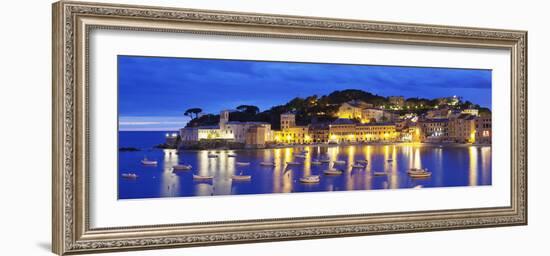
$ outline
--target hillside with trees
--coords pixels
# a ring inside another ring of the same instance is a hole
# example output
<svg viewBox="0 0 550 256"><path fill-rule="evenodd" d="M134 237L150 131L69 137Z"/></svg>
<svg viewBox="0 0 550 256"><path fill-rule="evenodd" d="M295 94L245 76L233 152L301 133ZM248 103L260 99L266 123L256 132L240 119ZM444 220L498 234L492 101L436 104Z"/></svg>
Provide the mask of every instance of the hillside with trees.
<svg viewBox="0 0 550 256"><path fill-rule="evenodd" d="M314 95L303 98L297 97L282 105L275 106L261 112L257 106L245 105L237 106L235 111L230 113L230 121L254 121L271 123L272 129L280 129L280 115L287 112L292 112L296 114L296 124L303 125L320 122L327 122L334 121L339 107L342 103L357 100L372 104L376 107L381 107L387 109L391 109L391 105L387 97L376 95L362 90L352 89L347 90L335 91L327 95L320 96ZM219 114L205 114L201 115L203 109L197 108L190 108L183 114L193 119L189 122L186 127L207 126L218 125L220 117ZM435 107L438 103L437 99L414 98L409 98L405 100L406 109L394 111L400 114L407 112L411 112L421 114L426 111ZM464 102L460 101L456 108L476 107L485 112L490 110L486 108L482 108L468 101Z"/></svg>

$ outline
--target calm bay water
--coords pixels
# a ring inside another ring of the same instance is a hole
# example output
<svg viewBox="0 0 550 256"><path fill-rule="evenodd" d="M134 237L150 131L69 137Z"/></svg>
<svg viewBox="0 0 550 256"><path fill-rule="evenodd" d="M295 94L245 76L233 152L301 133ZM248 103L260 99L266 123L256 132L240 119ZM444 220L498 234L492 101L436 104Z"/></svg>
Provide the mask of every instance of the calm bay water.
<svg viewBox="0 0 550 256"><path fill-rule="evenodd" d="M484 146L452 145L447 146L398 144L390 145L306 146L302 147L258 150L182 151L154 149L153 146L164 142L165 132L119 132L119 147L136 147L142 150L134 152L119 152L119 199L225 195L333 191L388 189L423 187L441 187L491 185L491 147ZM332 160L345 160L347 164L334 166L345 171L341 176L324 176L322 171L328 169L328 164L312 165L311 159L328 158ZM432 172L432 177L424 179L412 179L405 172L412 167L425 168ZM320 175L321 179L318 184L301 184L299 178L311 175ZM171 167L177 164L189 164L193 166L192 170L173 173ZM232 181L231 176L235 174L252 175L252 181ZM355 169L349 165L358 160L368 160L368 165L363 169ZM193 181L193 174L216 176L210 181ZM158 166L144 166L139 162L145 157L158 161ZM121 175L129 172L136 173L139 177L135 179L125 179ZM295 158L294 154L305 150L309 151L306 158ZM259 166L262 161L275 161L276 167ZM373 176L374 171L385 171L389 174L385 176ZM250 166L237 166L235 162L250 162ZM300 165L292 166L284 165L290 161L300 162ZM208 158L209 153L219 154L219 158ZM228 157L228 154L236 154L236 157Z"/></svg>

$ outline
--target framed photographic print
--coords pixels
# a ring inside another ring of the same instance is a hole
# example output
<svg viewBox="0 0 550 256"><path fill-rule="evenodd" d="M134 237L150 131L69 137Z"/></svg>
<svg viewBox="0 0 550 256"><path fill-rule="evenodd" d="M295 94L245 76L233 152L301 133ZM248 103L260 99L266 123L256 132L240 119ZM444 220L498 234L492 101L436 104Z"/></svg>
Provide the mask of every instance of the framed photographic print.
<svg viewBox="0 0 550 256"><path fill-rule="evenodd" d="M61 1L53 4L53 251L60 254L207 245L502 226L527 224L527 32L519 31L259 14Z"/></svg>

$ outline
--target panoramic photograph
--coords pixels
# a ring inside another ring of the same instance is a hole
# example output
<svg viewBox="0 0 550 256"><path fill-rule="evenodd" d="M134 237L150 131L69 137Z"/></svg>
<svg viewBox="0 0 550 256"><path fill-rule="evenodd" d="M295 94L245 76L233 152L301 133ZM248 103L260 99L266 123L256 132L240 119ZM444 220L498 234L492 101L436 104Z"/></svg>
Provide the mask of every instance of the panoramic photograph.
<svg viewBox="0 0 550 256"><path fill-rule="evenodd" d="M492 135L491 102L492 70L436 67L416 67L321 63L157 57L119 55L118 61L118 199L143 199L147 198L225 196L283 193L319 192L400 189L419 189L474 186L488 186L492 185L491 141Z"/></svg>

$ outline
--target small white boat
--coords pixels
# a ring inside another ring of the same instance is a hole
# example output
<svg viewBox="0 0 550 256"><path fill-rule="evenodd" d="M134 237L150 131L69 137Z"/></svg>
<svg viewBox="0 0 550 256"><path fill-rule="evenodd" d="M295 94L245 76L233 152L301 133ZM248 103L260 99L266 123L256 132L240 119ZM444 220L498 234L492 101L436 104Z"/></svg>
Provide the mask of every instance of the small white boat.
<svg viewBox="0 0 550 256"><path fill-rule="evenodd" d="M138 175L134 173L122 173L121 175L123 178L134 179L138 178Z"/></svg>
<svg viewBox="0 0 550 256"><path fill-rule="evenodd" d="M218 155L213 153L209 153L208 156L208 158L218 158Z"/></svg>
<svg viewBox="0 0 550 256"><path fill-rule="evenodd" d="M313 176L308 176L300 178L299 181L303 183L319 183L320 181L320 177L317 175L311 175Z"/></svg>
<svg viewBox="0 0 550 256"><path fill-rule="evenodd" d="M300 165L300 163L298 162L286 162L287 165Z"/></svg>
<svg viewBox="0 0 550 256"><path fill-rule="evenodd" d="M156 165L159 163L155 160L148 160L147 158L143 158L145 159L141 160L141 163L144 165Z"/></svg>
<svg viewBox="0 0 550 256"><path fill-rule="evenodd" d="M409 174L411 178L426 178L431 177L432 172L424 172L422 173L413 173Z"/></svg>
<svg viewBox="0 0 550 256"><path fill-rule="evenodd" d="M304 155L298 154L293 156L297 157L295 158L305 158L308 156Z"/></svg>
<svg viewBox="0 0 550 256"><path fill-rule="evenodd" d="M314 165L320 165L323 163L320 161L312 161L311 164Z"/></svg>
<svg viewBox="0 0 550 256"><path fill-rule="evenodd" d="M423 173L427 171L426 169L415 168L411 168L406 172L409 174Z"/></svg>
<svg viewBox="0 0 550 256"><path fill-rule="evenodd" d="M251 179L251 175L244 175L240 174L242 175L232 175L232 179L236 181L250 181Z"/></svg>
<svg viewBox="0 0 550 256"><path fill-rule="evenodd" d="M382 171L374 171L373 174L375 176L386 176L387 174L386 172Z"/></svg>
<svg viewBox="0 0 550 256"><path fill-rule="evenodd" d="M342 160L336 160L335 159L334 164L346 164L346 161Z"/></svg>
<svg viewBox="0 0 550 256"><path fill-rule="evenodd" d="M366 160L356 160L356 163L359 164L364 164L364 165L368 164L368 161Z"/></svg>
<svg viewBox="0 0 550 256"><path fill-rule="evenodd" d="M192 166L190 165L174 165L173 168L174 171L185 170L191 170L192 168Z"/></svg>
<svg viewBox="0 0 550 256"><path fill-rule="evenodd" d="M228 155L227 153L227 157L238 157L236 156L238 155L229 153Z"/></svg>
<svg viewBox="0 0 550 256"><path fill-rule="evenodd" d="M326 175L340 175L344 172L343 171L336 169L328 169L322 172Z"/></svg>
<svg viewBox="0 0 550 256"><path fill-rule="evenodd" d="M329 163L332 161L329 159L321 159L320 162L323 163Z"/></svg>
<svg viewBox="0 0 550 256"><path fill-rule="evenodd" d="M250 162L236 162L235 164L239 166L246 166L250 165Z"/></svg>
<svg viewBox="0 0 550 256"><path fill-rule="evenodd" d="M193 178L195 180L212 180L214 177L210 175L195 175L194 173Z"/></svg>
<svg viewBox="0 0 550 256"><path fill-rule="evenodd" d="M365 166L360 164L356 164L352 165L352 168L365 168Z"/></svg>
<svg viewBox="0 0 550 256"><path fill-rule="evenodd" d="M273 167L277 165L273 162L260 162L260 166L268 166Z"/></svg>

